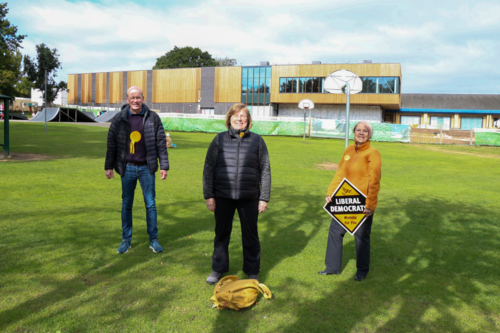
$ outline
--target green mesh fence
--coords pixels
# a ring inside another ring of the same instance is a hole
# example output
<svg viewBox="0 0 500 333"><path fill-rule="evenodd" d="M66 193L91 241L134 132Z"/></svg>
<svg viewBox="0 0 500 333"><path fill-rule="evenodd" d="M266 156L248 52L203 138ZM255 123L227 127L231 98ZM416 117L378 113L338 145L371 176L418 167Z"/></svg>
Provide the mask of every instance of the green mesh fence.
<svg viewBox="0 0 500 333"><path fill-rule="evenodd" d="M488 131L481 131L477 129L475 129L475 144L478 145L485 145L500 146L500 131L496 130Z"/></svg>
<svg viewBox="0 0 500 333"><path fill-rule="evenodd" d="M225 120L219 119L210 119L188 118L181 118L174 117L170 118L162 118L162 122L164 127L166 131L174 131L197 132L201 132L218 133L226 130L225 124Z"/></svg>
<svg viewBox="0 0 500 333"><path fill-rule="evenodd" d="M266 121L253 121L252 131L261 135L277 135L294 136L303 135L304 131L304 123L302 122Z"/></svg>
<svg viewBox="0 0 500 333"><path fill-rule="evenodd" d="M213 133L218 133L226 130L224 119L209 119L191 118L173 117L171 118L162 118L162 122L166 131L204 132ZM304 123L301 121L253 121L252 132L262 135L302 136L304 132ZM411 127L408 125L404 125L384 123L371 123L374 132L371 140L376 141L410 142L410 133ZM345 138L345 121L326 119L311 119L310 137ZM481 130L475 130L475 141L476 145L489 145L500 146L500 131ZM358 121L349 121L349 138L353 140L353 135L352 130Z"/></svg>
<svg viewBox="0 0 500 333"><path fill-rule="evenodd" d="M219 119L180 118L175 118L162 118L163 125L166 131L204 132L217 133L227 130L225 126L225 120ZM303 122L271 121L253 121L252 132L262 135L286 135L290 136L303 135L304 126Z"/></svg>
<svg viewBox="0 0 500 333"><path fill-rule="evenodd" d="M410 142L410 125L405 125L382 123L371 123L374 130L371 140L378 141L387 141ZM326 119L313 119L311 125L311 137L345 138L345 121ZM353 135L352 131L354 127L359 121L349 121L349 138L353 140Z"/></svg>

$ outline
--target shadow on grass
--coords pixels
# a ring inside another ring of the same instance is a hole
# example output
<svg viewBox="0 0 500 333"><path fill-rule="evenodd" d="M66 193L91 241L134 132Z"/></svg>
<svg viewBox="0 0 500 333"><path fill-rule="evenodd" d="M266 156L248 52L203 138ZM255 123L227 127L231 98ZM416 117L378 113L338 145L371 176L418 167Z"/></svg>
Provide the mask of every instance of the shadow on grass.
<svg viewBox="0 0 500 333"><path fill-rule="evenodd" d="M387 200L377 209L372 232L372 265L368 278L361 283L332 276L322 277L315 272L303 273L300 266L288 264L285 279L271 289L280 298L273 300L273 315L292 315L289 323L277 328L276 332L373 331L465 331L458 314L463 306L469 306L463 320L478 313L486 319L478 331L497 331L498 316L492 309L486 294L498 286L500 240L497 235L500 228L495 211L476 206L440 200ZM0 253L0 262L12 272L18 273L26 270L42 290L30 298L0 313L0 330L10 329L12 324L29 325L44 320L47 328L55 323L50 317L73 316L69 330L93 330L86 309L79 313L78 308L96 304L93 314L118 329L120 320L130 318L145 318L154 321L175 302L182 298L182 279L192 271L204 276L210 272L212 244L205 235L214 231L214 216L207 211L202 201L180 201L167 204L158 202L160 240L165 248L165 253L153 255L147 247L147 233L136 230L139 224L144 231L144 216L134 220L134 249L124 256L116 255L120 235L119 206L95 209L75 208L65 211L55 209L10 213L8 217L15 221L50 217L52 224L44 226L35 224L33 251L10 250L21 242L10 237L3 237L4 248L12 252ZM274 186L270 209L259 218L262 252L262 283L284 260L302 257L311 240L320 232L324 232L321 254L317 261L322 264L326 250L327 230L324 211L318 208L320 197L307 194L321 192L314 189ZM231 311L218 311L212 331L245 332L262 318L257 318L258 309L251 308L238 314ZM63 276L41 265L54 266L79 259L83 265L71 276ZM153 264L147 265L154 260L186 265L182 272L172 277L170 272L157 270ZM242 268L242 245L233 238L231 252L231 272ZM309 281L330 281L336 288L311 300L307 294L314 292L314 283L305 284ZM85 216L99 213L116 216L116 222L102 226L94 219L82 226ZM345 246L343 268L355 255L354 241ZM161 276L164 287L139 288L156 276ZM199 289L205 296L211 290L200 278ZM142 205L142 196L137 191L135 209ZM38 260L37 255L50 256L50 260ZM208 247L210 256L201 255ZM62 252L56 247L63 247L68 252ZM37 316L40 311L46 314L41 318ZM490 297L499 297L495 290ZM163 220L173 221L162 225Z"/></svg>
<svg viewBox="0 0 500 333"><path fill-rule="evenodd" d="M350 279L338 282L334 292L305 305L304 300L292 294L287 294L287 303L302 305L295 308L295 321L277 330L281 332L371 331L376 332L396 331L401 332L419 331L426 332L458 332L466 330L464 324L467 319L479 313L487 318L479 329L476 322L473 327L479 331L497 331L498 316L483 297L488 287L498 288L498 270L500 258L495 251L500 248L500 241L496 236L500 227L494 212L473 206L439 200L411 200L403 204L396 199L384 209L378 210L372 231L372 260L370 273L365 281L359 283ZM397 227L392 229L383 223L389 221L393 210L401 211L407 222L392 218ZM291 278L275 290L285 292L298 282ZM350 252L350 257L355 256L354 244L344 250L344 256ZM462 313L464 305L469 305L476 313ZM331 277L310 276L319 279Z"/></svg>
<svg viewBox="0 0 500 333"><path fill-rule="evenodd" d="M280 208L284 207L286 209L269 209L264 215L259 217L259 224L265 223L265 231L258 231L261 243L261 272L259 276L261 282L265 284L269 273L283 261L299 254L305 249L309 242L324 227L325 211L316 209L311 211L310 207L317 207L322 197L315 196L299 191L294 187L274 186L270 208L273 203L279 203ZM227 331L234 332L247 332L249 323L253 320L258 320L252 313L252 309L248 308L235 315L234 311L228 310L219 311L213 327L213 332ZM243 263L242 256L242 250L238 249L229 255L235 259L230 270L234 271L234 267L242 267ZM289 271L291 276L296 272ZM258 300L265 300L260 296ZM240 222L236 220L234 224ZM298 272L301 267L297 267Z"/></svg>
<svg viewBox="0 0 500 333"><path fill-rule="evenodd" d="M172 277L165 276L167 266L151 265L151 261L167 261L168 253L153 254L148 247L149 242L147 233L136 230L145 231L145 217L139 218L134 213L135 235L132 244L133 248L125 255L115 253L121 239L120 206L102 209L72 208L69 212L63 209L46 209L42 213L21 211L8 214L8 218L18 221L24 219L28 221L50 217L52 223L45 225L38 224L31 230L16 230L16 233L25 231L27 235L24 249L18 249L19 239L6 238L3 245L11 251L1 253L0 260L9 272L29 281L28 285L37 285L36 289L30 291L30 298L7 310L0 312L0 332L17 323L19 327L42 323L53 324L53 318L72 316L71 325L65 329L83 332L95 330L92 321L87 318L88 314L78 310L89 306L100 321L118 328L120 320L129 320L134 317L156 321L163 311L172 305L171 301L180 298L178 280ZM168 227L175 230L175 237L170 237L168 242L173 242L186 233L188 222L184 220ZM116 224L103 225L97 215L117 215ZM168 279L170 283L155 284L149 287L143 287L153 279ZM160 226L161 233L167 233L166 227ZM7 281L3 280L0 284L1 289ZM136 210L139 203L135 201ZM39 312L48 314L40 316ZM88 219L88 223L81 224Z"/></svg>

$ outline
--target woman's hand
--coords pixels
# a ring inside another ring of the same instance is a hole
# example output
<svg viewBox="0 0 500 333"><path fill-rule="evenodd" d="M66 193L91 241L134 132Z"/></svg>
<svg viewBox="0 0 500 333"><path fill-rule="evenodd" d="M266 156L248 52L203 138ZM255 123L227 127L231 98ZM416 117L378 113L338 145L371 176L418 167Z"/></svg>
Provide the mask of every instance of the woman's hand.
<svg viewBox="0 0 500 333"><path fill-rule="evenodd" d="M365 214L368 216L369 216L373 215L374 211L365 207L364 211L362 212Z"/></svg>
<svg viewBox="0 0 500 333"><path fill-rule="evenodd" d="M216 208L216 203L214 198L208 198L207 200L206 198L206 203L207 209L211 211L212 212L214 212Z"/></svg>
<svg viewBox="0 0 500 333"><path fill-rule="evenodd" d="M258 209L259 213L261 213L265 211L266 211L267 207L267 202L263 201L259 201L259 205Z"/></svg>
<svg viewBox="0 0 500 333"><path fill-rule="evenodd" d="M331 196L326 196L325 200L326 200L327 203L329 203L333 200L331 200Z"/></svg>

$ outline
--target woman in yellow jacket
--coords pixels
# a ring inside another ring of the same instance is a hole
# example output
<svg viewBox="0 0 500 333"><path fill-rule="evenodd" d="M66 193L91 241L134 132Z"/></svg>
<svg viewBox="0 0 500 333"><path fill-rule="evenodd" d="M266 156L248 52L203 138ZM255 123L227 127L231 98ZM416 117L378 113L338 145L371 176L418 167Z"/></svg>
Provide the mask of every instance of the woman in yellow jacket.
<svg viewBox="0 0 500 333"><path fill-rule="evenodd" d="M381 159L380 154L375 148L371 147L369 141L373 133L373 129L369 123L361 121L353 129L355 144L347 147L339 164L338 169L327 191L326 201L331 203L331 197L343 178L348 179L355 187L366 195L366 200L364 212L368 217L365 221L358 229L355 234L357 261L357 272L355 278L356 282L364 280L369 271L370 255L370 237L373 215L377 205L377 199L380 188L381 168ZM318 273L322 275L340 274L341 270L343 241L346 231L339 223L332 219L329 232L325 262L326 269Z"/></svg>

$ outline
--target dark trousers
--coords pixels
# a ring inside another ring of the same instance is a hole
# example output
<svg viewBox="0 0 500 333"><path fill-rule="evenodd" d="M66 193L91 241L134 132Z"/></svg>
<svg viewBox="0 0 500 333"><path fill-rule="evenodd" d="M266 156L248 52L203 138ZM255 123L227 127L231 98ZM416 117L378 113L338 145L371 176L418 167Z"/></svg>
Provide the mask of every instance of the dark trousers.
<svg viewBox="0 0 500 333"><path fill-rule="evenodd" d="M339 223L332 219L329 231L325 263L327 273L340 274L341 270L343 246L343 238L346 233L346 231ZM359 228L354 235L356 246L356 253L357 259L356 263L357 271L356 276L365 276L368 274L370 261L370 237L373 215L371 215Z"/></svg>
<svg viewBox="0 0 500 333"><path fill-rule="evenodd" d="M243 270L247 275L258 274L260 270L260 244L257 225L259 200L236 200L221 198L216 198L215 221L216 219L214 246L214 250L212 258L212 270L221 273L229 272L229 259L228 248L231 234L234 215L237 209L240 218L244 261L243 266Z"/></svg>

